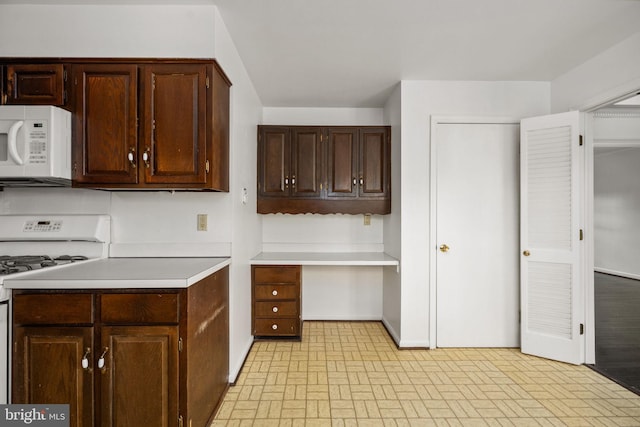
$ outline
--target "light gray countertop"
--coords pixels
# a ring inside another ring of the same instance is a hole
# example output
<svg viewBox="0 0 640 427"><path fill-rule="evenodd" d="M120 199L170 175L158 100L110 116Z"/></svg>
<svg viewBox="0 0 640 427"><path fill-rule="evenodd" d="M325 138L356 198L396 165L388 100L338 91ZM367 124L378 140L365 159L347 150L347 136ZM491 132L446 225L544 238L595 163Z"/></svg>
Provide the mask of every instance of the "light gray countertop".
<svg viewBox="0 0 640 427"><path fill-rule="evenodd" d="M4 281L5 287L13 289L111 289L162 288L186 288L230 264L231 260L227 257L217 257L161 258L109 258L85 261L68 265L64 268L46 269L23 278L9 279Z"/></svg>

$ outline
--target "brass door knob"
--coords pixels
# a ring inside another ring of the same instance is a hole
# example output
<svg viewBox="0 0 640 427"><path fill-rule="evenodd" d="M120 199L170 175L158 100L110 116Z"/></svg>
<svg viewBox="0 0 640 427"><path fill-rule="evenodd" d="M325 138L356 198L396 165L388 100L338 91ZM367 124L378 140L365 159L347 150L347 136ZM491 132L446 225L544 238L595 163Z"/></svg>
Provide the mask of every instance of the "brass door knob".
<svg viewBox="0 0 640 427"><path fill-rule="evenodd" d="M444 244L442 244L439 248L441 252L446 253L444 252L448 252L450 248L449 247L448 245Z"/></svg>
<svg viewBox="0 0 640 427"><path fill-rule="evenodd" d="M523 255L527 257L530 256L530 251L526 250L524 250L523 253Z"/></svg>

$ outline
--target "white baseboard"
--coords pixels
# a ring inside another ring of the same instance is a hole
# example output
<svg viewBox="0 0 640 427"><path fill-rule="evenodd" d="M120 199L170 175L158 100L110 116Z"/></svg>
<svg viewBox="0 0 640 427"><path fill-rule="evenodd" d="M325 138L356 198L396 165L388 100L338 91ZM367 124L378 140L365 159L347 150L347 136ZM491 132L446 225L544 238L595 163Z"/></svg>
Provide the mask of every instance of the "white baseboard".
<svg viewBox="0 0 640 427"><path fill-rule="evenodd" d="M331 315L319 314L317 315L303 315L303 321L380 321L380 316L374 315Z"/></svg>
<svg viewBox="0 0 640 427"><path fill-rule="evenodd" d="M238 361L234 367L230 367L229 378L228 382L232 384L236 382L238 376L248 356L250 350L253 344L253 336L250 336L251 339L246 343L245 349L242 353L242 357L240 357Z"/></svg>
<svg viewBox="0 0 640 427"><path fill-rule="evenodd" d="M631 279L640 280L640 275L638 274L624 272L608 269L596 267L594 270L596 272L613 275L627 278Z"/></svg>
<svg viewBox="0 0 640 427"><path fill-rule="evenodd" d="M391 336L395 343L399 346L400 338L398 334L388 321L383 316L382 321L383 324Z"/></svg>

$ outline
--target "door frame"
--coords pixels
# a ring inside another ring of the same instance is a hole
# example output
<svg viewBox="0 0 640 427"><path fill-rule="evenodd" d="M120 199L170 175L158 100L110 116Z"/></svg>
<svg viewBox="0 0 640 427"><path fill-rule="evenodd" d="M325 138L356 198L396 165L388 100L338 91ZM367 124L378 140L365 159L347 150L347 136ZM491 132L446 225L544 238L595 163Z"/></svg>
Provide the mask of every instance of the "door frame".
<svg viewBox="0 0 640 427"><path fill-rule="evenodd" d="M430 146L429 159L430 181L429 241L429 349L437 349L437 238L436 234L437 226L436 211L437 213L437 199L436 195L437 187L437 143L438 139L437 130L438 125L443 124L515 124L520 125L520 118L508 116L491 116L431 115L430 120Z"/></svg>
<svg viewBox="0 0 640 427"><path fill-rule="evenodd" d="M584 124L584 142L585 146L584 159L584 177L583 188L585 236L584 249L584 269L583 273L585 294L585 357L584 364L595 364L595 285L594 281L595 261L595 251L594 202L594 187L595 183L594 164L594 146L593 129L594 121L593 116L594 112L611 104L634 95L640 94L640 80L636 80L625 86L616 90L608 91L597 97L588 101L577 109L585 113Z"/></svg>

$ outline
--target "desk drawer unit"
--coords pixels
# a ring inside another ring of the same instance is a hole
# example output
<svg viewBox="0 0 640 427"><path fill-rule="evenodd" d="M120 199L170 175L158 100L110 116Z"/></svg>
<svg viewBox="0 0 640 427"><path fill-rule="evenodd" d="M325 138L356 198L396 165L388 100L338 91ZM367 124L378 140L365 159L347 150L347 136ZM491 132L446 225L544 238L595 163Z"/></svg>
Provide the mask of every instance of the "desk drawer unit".
<svg viewBox="0 0 640 427"><path fill-rule="evenodd" d="M255 265L252 268L252 327L253 335L257 337L300 337L302 329L300 306L301 296L301 266Z"/></svg>

